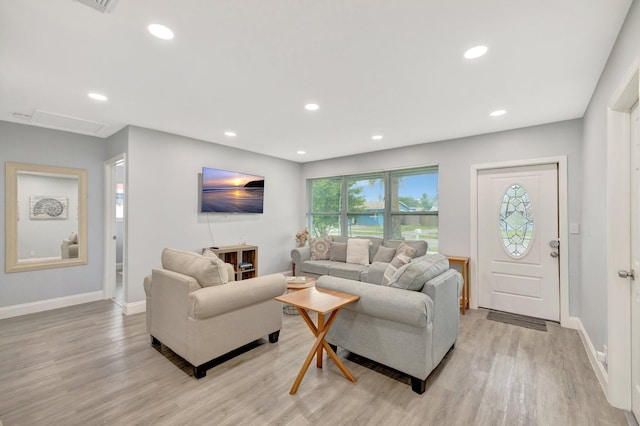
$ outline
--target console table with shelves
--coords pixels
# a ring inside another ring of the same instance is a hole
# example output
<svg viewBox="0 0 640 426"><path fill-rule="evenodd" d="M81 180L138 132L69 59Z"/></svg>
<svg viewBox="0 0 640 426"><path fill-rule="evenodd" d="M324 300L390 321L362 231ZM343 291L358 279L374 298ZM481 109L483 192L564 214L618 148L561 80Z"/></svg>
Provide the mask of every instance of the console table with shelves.
<svg viewBox="0 0 640 426"><path fill-rule="evenodd" d="M469 267L470 259L469 257L457 256L444 256L448 258L450 264L459 265L461 274L463 278L463 284L462 293L460 301L461 313L465 316L466 311L470 306L470 299L469 295L470 287Z"/></svg>
<svg viewBox="0 0 640 426"><path fill-rule="evenodd" d="M230 263L233 267L235 271L235 280L238 281L258 276L258 247L251 245L235 245L233 246L210 247L211 250L222 260L226 263Z"/></svg>

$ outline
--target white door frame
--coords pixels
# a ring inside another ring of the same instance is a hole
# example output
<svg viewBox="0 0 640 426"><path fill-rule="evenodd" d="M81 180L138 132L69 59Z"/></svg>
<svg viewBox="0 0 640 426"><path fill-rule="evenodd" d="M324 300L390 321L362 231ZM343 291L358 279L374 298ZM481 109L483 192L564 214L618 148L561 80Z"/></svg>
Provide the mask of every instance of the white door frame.
<svg viewBox="0 0 640 426"><path fill-rule="evenodd" d="M640 59L637 58L622 79L608 105L607 126L607 286L607 319L608 347L607 398L612 405L627 410L631 410L631 288L628 279L617 277L617 270L629 270L631 261L630 192L630 181L631 177L630 164L630 109L638 101L640 94L640 83L639 79Z"/></svg>
<svg viewBox="0 0 640 426"><path fill-rule="evenodd" d="M113 238L117 231L114 205L116 196L114 166L121 161L125 161L125 171L126 169L126 155L122 153L104 162L105 190L105 214L104 237L105 244L104 251L103 293L103 299L109 299L115 296L115 277L116 261L115 253L111 249ZM127 281L126 248L126 229L123 231L123 286L126 286ZM122 305L126 307L126 291L123 291L123 296ZM127 197L126 184L126 170L125 173L125 198ZM125 199L125 228L126 228L126 211L127 204Z"/></svg>
<svg viewBox="0 0 640 426"><path fill-rule="evenodd" d="M556 163L558 167L558 201L560 252L560 321L562 326L575 329L578 327L576 319L569 316L569 289L568 262L569 256L568 219L567 156L550 157L471 165L470 178L470 229L471 233L470 240L471 245L470 250L471 255L470 264L471 272L470 305L471 309L478 309L477 295L479 294L477 261L478 257L478 223L477 219L478 211L478 173L482 170Z"/></svg>

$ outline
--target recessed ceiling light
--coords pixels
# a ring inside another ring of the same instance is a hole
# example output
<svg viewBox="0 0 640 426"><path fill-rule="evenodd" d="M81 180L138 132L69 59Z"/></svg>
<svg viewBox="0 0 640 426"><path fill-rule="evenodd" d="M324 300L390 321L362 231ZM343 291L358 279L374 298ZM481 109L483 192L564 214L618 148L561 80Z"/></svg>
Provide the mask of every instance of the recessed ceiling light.
<svg viewBox="0 0 640 426"><path fill-rule="evenodd" d="M298 153L296 154L302 155L306 154L306 151L302 150L300 150L296 152Z"/></svg>
<svg viewBox="0 0 640 426"><path fill-rule="evenodd" d="M482 56L486 53L488 49L487 46L481 45L477 46L476 46L469 49L464 53L464 57L468 59L474 59Z"/></svg>
<svg viewBox="0 0 640 426"><path fill-rule="evenodd" d="M310 103L305 105L305 109L309 111L316 111L319 109L319 105L318 104Z"/></svg>
<svg viewBox="0 0 640 426"><path fill-rule="evenodd" d="M109 99L105 96L105 95L93 92L88 93L88 95L91 99L92 99L100 101L105 101Z"/></svg>
<svg viewBox="0 0 640 426"><path fill-rule="evenodd" d="M231 131L225 131L224 134L229 137L235 137L237 134L235 132Z"/></svg>
<svg viewBox="0 0 640 426"><path fill-rule="evenodd" d="M375 140L382 140L383 138L383 136L381 135L376 135L372 136L372 139Z"/></svg>
<svg viewBox="0 0 640 426"><path fill-rule="evenodd" d="M506 110L501 109L499 110L491 111L490 116L495 117L501 116L505 114L506 114Z"/></svg>
<svg viewBox="0 0 640 426"><path fill-rule="evenodd" d="M174 38L174 34L172 30L165 26L160 24L152 24L148 26L148 31L153 35L161 39L165 40L169 40Z"/></svg>

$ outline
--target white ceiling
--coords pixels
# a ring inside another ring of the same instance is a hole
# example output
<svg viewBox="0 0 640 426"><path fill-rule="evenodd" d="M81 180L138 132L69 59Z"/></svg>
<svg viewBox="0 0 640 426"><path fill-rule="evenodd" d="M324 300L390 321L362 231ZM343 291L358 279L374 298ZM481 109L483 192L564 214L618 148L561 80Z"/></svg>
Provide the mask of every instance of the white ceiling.
<svg viewBox="0 0 640 426"><path fill-rule="evenodd" d="M104 138L130 124L236 147L294 161L304 162L582 117L632 0L249 0L119 0L104 14L72 0L0 0L0 120L31 124L29 118L15 118L14 112L31 116L38 110L106 124L96 135ZM146 32L150 23L161 23L173 29L176 38L164 42ZM462 58L465 50L480 43L489 46L488 54L474 61ZM92 90L109 96L108 102L93 101L86 96ZM321 109L313 113L303 110L307 102L319 103ZM509 111L503 117L491 118L488 113L499 108ZM238 133L233 140L223 135L227 129ZM385 136L380 142L370 139L375 133Z"/></svg>

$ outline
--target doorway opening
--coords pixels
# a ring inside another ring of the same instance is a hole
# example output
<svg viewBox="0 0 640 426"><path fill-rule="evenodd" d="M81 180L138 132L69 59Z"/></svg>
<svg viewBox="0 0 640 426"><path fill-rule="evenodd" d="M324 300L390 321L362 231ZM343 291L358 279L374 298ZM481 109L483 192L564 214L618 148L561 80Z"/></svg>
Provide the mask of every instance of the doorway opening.
<svg viewBox="0 0 640 426"><path fill-rule="evenodd" d="M125 195L126 181L126 170L124 153L105 162L105 204L106 208L105 221L105 260L104 287L105 299L111 299L124 309L126 304L126 262L125 243L126 221Z"/></svg>

